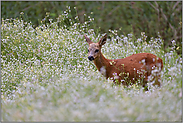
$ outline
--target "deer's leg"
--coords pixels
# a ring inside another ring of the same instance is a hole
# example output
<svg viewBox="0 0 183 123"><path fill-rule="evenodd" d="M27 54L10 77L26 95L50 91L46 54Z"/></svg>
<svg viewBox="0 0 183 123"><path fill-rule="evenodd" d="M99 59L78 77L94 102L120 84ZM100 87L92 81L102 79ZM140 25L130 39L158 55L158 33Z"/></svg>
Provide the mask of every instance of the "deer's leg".
<svg viewBox="0 0 183 123"><path fill-rule="evenodd" d="M147 86L148 81L147 77L143 79L142 82L142 86L144 89L144 91L148 91L148 84ZM145 76L147 76L146 74Z"/></svg>
<svg viewBox="0 0 183 123"><path fill-rule="evenodd" d="M156 75L155 77L154 75L154 81L153 86L157 85L159 88L161 86L160 81L160 75Z"/></svg>

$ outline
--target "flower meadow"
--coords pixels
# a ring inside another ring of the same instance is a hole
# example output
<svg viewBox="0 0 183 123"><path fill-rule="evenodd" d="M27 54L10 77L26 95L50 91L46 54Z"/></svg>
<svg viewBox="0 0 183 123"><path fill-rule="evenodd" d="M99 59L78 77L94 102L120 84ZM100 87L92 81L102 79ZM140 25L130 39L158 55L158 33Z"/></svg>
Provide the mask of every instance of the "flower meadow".
<svg viewBox="0 0 183 123"><path fill-rule="evenodd" d="M2 19L1 22L1 120L4 121L181 121L182 111L182 58L176 54L175 44L174 40L168 52L165 53L163 47L163 41L160 36L157 38L152 38L147 44L147 36L142 32L140 37L136 38L133 34L123 35L116 35L117 30L109 30L111 38L108 38L106 43L102 48L102 52L107 59L114 59L123 58L136 53L147 52L154 54L163 59L164 65L161 75L161 88L154 87L149 84L149 91L143 91L142 87L137 85L126 87L119 85L114 85L110 79L107 79L98 72L93 62L90 62L87 57L88 45L83 37L85 33L93 42L97 42L105 34L96 33L95 29L88 29L94 18L88 17L88 21L82 24L77 23L77 17L70 20L66 11L54 23L50 18L48 24L43 19L38 27L34 27L30 22L23 21L21 18L11 19ZM67 18L69 27L64 24Z"/></svg>

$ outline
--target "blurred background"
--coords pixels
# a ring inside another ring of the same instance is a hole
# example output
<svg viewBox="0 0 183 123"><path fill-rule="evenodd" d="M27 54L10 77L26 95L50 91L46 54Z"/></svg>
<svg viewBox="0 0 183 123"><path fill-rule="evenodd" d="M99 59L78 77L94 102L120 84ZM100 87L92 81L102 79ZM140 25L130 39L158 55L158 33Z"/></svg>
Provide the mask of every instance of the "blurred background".
<svg viewBox="0 0 183 123"><path fill-rule="evenodd" d="M68 1L58 1L54 2L46 1L30 1L32 2L24 1L1 1L1 18L15 18L20 17L29 22L31 21L34 27L38 26L43 19L47 16L47 19L53 19L55 22L59 16L70 6L71 11L69 17L72 19L78 16L80 23L84 23L89 16L94 19L94 23L89 27L100 33L107 33L111 30L118 30L118 35L126 35L130 33L135 35L137 39L141 34L141 32L145 32L145 35L147 35L147 42L152 37L158 37L159 34L164 40L164 47L165 51L169 49L167 48L172 45L172 41L175 40L176 44L176 50L179 55L182 55L182 1L165 1L157 2L159 1L151 2L133 2L117 1L113 2L109 1L75 1L74 2ZM19 13L23 12L23 16Z"/></svg>

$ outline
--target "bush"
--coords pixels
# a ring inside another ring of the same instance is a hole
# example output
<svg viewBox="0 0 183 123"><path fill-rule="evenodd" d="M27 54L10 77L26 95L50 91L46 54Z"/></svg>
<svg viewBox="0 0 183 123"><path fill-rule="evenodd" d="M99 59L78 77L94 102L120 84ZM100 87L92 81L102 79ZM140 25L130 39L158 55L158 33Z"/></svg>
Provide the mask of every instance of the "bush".
<svg viewBox="0 0 183 123"><path fill-rule="evenodd" d="M86 34L92 41L97 42L103 34L97 33L88 26L93 23L93 19L89 17L84 24L76 23L79 20L73 20L68 17L69 13L65 12L56 21L48 20L50 22L42 21L40 25L34 29L32 22L27 22L21 19L2 19L1 24L1 36L2 40L1 47L1 72L2 76L1 91L2 121L181 121L182 112L181 108L182 98L182 78L181 74L182 68L182 58L177 55L174 46L166 54L163 49L164 42L161 37L153 38L147 42L147 37L144 32L137 39L133 34L123 35L116 35L116 31L110 30L110 35L111 39L104 45L102 51L105 57L110 59L123 58L133 54L133 53L146 52L152 53L163 59L164 65L161 76L162 80L162 87L158 88L150 87L149 92L143 92L142 87L134 86L126 88L122 86L112 86L112 81L104 78L97 70L93 63L88 61L87 56L87 45L82 34ZM66 27L65 20L71 25L70 27Z"/></svg>

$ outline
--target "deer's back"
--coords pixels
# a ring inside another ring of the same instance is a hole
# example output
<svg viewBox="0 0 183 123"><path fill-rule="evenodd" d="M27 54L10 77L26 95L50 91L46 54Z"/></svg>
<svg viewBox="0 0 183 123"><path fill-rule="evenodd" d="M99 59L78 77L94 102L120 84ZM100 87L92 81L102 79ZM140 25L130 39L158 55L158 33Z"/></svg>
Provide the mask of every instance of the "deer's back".
<svg viewBox="0 0 183 123"><path fill-rule="evenodd" d="M139 54L134 54L125 58L121 59L116 59L111 61L115 61L114 62L113 66L112 64L110 70L108 70L109 74L108 75L109 77L113 77L114 76L113 73L115 72L120 77L119 80L124 79L123 77L127 75L124 75L120 76L120 73L124 73L130 75L127 77L131 80L136 80L136 79L141 77L139 73L142 72L146 71L146 72L142 74L146 77L145 80L150 75L153 68L158 66L162 69L163 68L163 64L162 59L158 58L157 56L150 53L137 53Z"/></svg>

